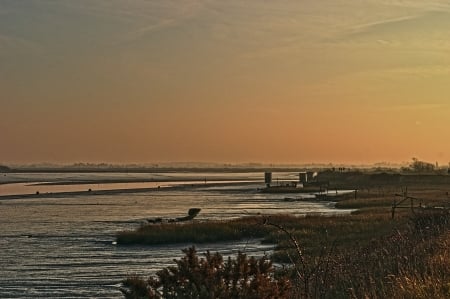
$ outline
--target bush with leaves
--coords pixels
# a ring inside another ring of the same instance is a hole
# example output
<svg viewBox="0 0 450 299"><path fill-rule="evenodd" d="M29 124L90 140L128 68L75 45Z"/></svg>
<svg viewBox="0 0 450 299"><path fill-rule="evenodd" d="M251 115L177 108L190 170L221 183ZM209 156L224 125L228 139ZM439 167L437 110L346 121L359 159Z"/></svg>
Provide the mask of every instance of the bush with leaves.
<svg viewBox="0 0 450 299"><path fill-rule="evenodd" d="M212 254L208 251L203 259L198 257L195 247L183 250L185 256L179 260L175 260L176 265L165 268L156 273L156 277L151 277L146 281L134 276L124 280L122 291L126 298L163 298L167 299L174 298L180 299L185 298L252 298L256 299L271 298L291 298L292 292L291 282L285 277L277 278L271 261L265 256L259 259L239 253L235 259L230 257L225 261L219 253Z"/></svg>

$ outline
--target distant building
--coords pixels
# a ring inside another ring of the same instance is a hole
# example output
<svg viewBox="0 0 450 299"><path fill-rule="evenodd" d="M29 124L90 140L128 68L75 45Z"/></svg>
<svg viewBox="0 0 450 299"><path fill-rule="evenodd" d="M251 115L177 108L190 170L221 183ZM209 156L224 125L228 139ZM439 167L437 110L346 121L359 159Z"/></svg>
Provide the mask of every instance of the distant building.
<svg viewBox="0 0 450 299"><path fill-rule="evenodd" d="M275 184L271 184L273 180L271 172L265 172L265 183L266 187L259 190L266 193L305 193L320 192L324 191L324 185L316 180L317 173L313 172L302 172L298 173L298 180L293 180L289 178L277 179ZM311 178L311 181L308 181L308 178Z"/></svg>

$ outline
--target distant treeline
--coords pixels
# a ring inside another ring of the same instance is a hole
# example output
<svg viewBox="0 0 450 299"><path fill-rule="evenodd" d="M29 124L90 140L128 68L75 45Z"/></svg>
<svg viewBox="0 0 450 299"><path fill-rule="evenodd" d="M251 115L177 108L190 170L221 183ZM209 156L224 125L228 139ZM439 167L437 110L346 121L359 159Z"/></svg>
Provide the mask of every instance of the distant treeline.
<svg viewBox="0 0 450 299"><path fill-rule="evenodd" d="M11 172L11 169L9 167L2 165L0 165L0 173Z"/></svg>
<svg viewBox="0 0 450 299"><path fill-rule="evenodd" d="M0 172L35 173L74 173L90 173L97 172L110 173L119 172L148 173L175 172L207 173L210 172L238 173L261 172L302 172L306 171L323 172L333 172L346 173L350 172L373 173L430 173L443 174L448 172L450 166L439 166L437 162L435 164L423 161L413 157L411 164L395 165L390 165L383 163L379 163L372 165L363 165L323 164L305 164L301 165L287 164L271 164L249 163L238 164L202 163L174 163L152 164L145 165L141 164L127 164L123 165L103 163L76 163L69 165L43 164L28 165L9 167L4 165L0 165Z"/></svg>

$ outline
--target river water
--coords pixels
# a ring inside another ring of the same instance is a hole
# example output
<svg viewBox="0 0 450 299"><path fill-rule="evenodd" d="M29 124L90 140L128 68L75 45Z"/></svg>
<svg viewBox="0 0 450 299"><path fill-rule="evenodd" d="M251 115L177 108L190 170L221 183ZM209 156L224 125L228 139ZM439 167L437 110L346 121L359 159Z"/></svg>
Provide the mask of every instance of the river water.
<svg viewBox="0 0 450 299"><path fill-rule="evenodd" d="M330 214L347 212L334 209L333 204L328 202L302 201L287 202L284 194L261 194L255 190L263 184L258 182L232 186L209 185L208 182L201 186L178 188L165 188L149 192L58 197L48 194L41 198L20 198L0 201L0 298L121 298L120 282L130 274L150 275L162 268L173 263L173 259L182 256L181 250L194 244L184 244L157 246L115 246L115 235L118 231L134 229L150 218L159 217L177 217L186 215L188 209L193 207L202 208L197 220L226 219L249 215L287 213L302 215L309 213L319 213ZM269 245L261 245L259 241L250 239L237 242L196 245L200 253L208 250L220 252L225 255L235 254L239 250L251 255L262 256L273 248ZM73 187L75 180L68 174L37 175L9 174L7 178L3 178L3 183L19 181L25 183L70 181ZM216 174L217 180L255 180L255 175L229 174ZM192 174L177 174L177 183L183 183L203 180L204 175ZM100 179L96 174L84 175L83 179L104 181L107 174L102 174Z"/></svg>

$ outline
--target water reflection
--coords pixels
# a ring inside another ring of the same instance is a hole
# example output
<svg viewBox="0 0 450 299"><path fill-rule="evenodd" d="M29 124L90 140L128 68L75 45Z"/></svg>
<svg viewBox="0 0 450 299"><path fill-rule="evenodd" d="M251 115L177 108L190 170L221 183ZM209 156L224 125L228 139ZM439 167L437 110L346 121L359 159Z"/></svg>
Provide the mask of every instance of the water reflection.
<svg viewBox="0 0 450 299"><path fill-rule="evenodd" d="M148 218L184 216L189 208L196 207L203 209L196 219L200 221L212 219L226 219L250 215L288 213L299 215L310 213L334 214L347 212L334 209L333 204L328 202L304 201L286 202L283 195L257 193L255 186L249 186L228 188L221 186L174 190L169 188L154 192L106 195L56 197L6 200L0 201L0 294L0 298L49 297L68 298L121 298L118 286L121 280L129 274L135 273L148 275L172 263L173 258L182 257L181 250L192 244L157 246L136 246L128 247L114 245L115 233L122 230L136 228ZM251 255L261 255L271 250L271 245L262 245L256 240L249 239L238 242L200 245L200 252L207 250L219 251L226 255L241 250Z"/></svg>

